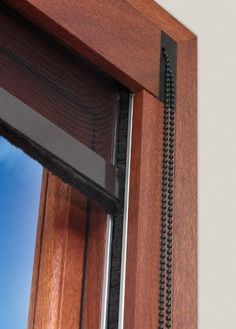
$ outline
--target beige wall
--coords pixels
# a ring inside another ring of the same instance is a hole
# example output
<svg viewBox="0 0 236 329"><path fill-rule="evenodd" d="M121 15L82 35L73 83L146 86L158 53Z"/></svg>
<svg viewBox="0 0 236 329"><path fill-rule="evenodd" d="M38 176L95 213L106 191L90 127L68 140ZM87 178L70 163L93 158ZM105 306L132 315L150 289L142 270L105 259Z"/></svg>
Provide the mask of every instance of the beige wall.
<svg viewBox="0 0 236 329"><path fill-rule="evenodd" d="M222 329L229 328L236 329L236 0L160 0L156 1L165 8L198 35L199 41L199 329Z"/></svg>

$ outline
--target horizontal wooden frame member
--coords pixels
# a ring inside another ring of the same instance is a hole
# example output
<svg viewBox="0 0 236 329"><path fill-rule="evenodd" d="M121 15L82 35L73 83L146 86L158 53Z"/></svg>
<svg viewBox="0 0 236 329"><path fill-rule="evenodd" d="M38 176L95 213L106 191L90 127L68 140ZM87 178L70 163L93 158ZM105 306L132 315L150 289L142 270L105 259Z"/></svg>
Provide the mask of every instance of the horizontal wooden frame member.
<svg viewBox="0 0 236 329"><path fill-rule="evenodd" d="M7 0L6 3L11 5L28 18L72 49L83 56L130 89L135 92L144 88L148 90L155 95L158 95L159 89L160 29L147 19L126 1L122 0L88 0L77 1L61 0L63 1L53 0L49 1L45 0Z"/></svg>
<svg viewBox="0 0 236 329"><path fill-rule="evenodd" d="M158 286L150 286L150 282L158 282L158 233L160 229L160 216L158 212L160 201L154 191L160 189L160 156L156 158L156 171L149 162L150 170L154 174L151 186L147 186L144 163L150 161L150 152L158 147L160 155L160 146L155 143L161 131L154 131L155 124L149 126L149 136L142 134L147 127L150 111L155 118L155 111L159 111L159 116L161 120L162 104L158 101L159 79L160 35L162 30L177 43L177 97L176 130L175 181L175 198L173 244L174 249L173 296L173 312L172 329L197 329L197 323L197 99L197 40L193 34L152 0L132 0L100 1L90 0L77 2L66 0L53 0L49 2L45 0L8 0L7 2L45 30L51 33L62 42L107 73L120 81L131 90L136 92L134 113L136 113L133 123L135 129L133 134L131 170L127 262L127 280L125 298L125 329L137 329L145 327L152 329L157 327L158 312L156 295L158 291ZM157 51L151 50L148 55L138 49L144 45L151 44ZM140 197L141 192L149 202L156 204L155 211L144 203ZM148 223L156 224L154 234L150 240ZM125 35L131 41L128 47L122 47ZM150 248L157 248L149 259ZM146 56L152 56L149 64ZM125 25L122 25L124 20L121 13L125 15ZM136 57L132 55L137 51ZM140 38L135 34L140 34Z"/></svg>
<svg viewBox="0 0 236 329"><path fill-rule="evenodd" d="M16 0L4 0L6 3L11 5L40 27L44 29L76 52L79 53L97 66L102 70L121 82L133 92L137 92L144 89L158 97L159 93L160 45L160 41L161 30L178 42L194 38L193 34L152 0L83 0L79 1L61 0Z"/></svg>

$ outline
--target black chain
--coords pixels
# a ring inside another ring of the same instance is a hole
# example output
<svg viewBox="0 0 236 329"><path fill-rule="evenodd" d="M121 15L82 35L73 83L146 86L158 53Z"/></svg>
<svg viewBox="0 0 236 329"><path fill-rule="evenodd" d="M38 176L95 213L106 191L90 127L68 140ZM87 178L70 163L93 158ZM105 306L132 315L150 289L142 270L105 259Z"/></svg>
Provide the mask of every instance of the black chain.
<svg viewBox="0 0 236 329"><path fill-rule="evenodd" d="M176 104L175 81L174 73L173 72L170 59L165 48L162 49L165 62L165 98L163 137L163 152L162 175L162 191L161 224L160 258L160 274L159 297L159 324L158 329L171 328L172 320L172 271L173 249L172 245L173 227L174 195L174 163L175 141L175 116Z"/></svg>

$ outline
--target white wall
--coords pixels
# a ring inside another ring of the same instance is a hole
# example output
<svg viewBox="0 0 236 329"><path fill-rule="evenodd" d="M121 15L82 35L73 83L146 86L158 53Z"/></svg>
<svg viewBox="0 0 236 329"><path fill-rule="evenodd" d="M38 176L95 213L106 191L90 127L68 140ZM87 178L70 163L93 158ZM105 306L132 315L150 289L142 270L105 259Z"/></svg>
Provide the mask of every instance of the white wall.
<svg viewBox="0 0 236 329"><path fill-rule="evenodd" d="M160 0L156 1L198 35L199 41L199 183L199 329L224 329L229 328L236 329L236 0Z"/></svg>

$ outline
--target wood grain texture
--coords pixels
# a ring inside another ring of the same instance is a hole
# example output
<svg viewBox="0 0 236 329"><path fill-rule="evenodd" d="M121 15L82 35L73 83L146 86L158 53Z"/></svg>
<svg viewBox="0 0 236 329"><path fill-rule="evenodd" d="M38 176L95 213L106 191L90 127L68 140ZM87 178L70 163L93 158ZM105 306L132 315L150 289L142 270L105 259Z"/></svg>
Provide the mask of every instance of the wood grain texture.
<svg viewBox="0 0 236 329"><path fill-rule="evenodd" d="M41 236L41 242L40 263L38 267L37 294L34 294L35 300L34 318L32 328L36 329L59 328L77 328L79 323L82 291L83 270L83 266L85 246L85 237L87 213L87 202L84 197L67 185L62 183L58 178L49 174L48 179L46 197L44 205L44 221L43 230Z"/></svg>
<svg viewBox="0 0 236 329"><path fill-rule="evenodd" d="M132 147L129 220L127 266L126 296L125 311L125 328L157 328L158 313L157 294L158 290L159 266L158 257L160 228L161 168L162 156L161 152L162 134L162 123L163 107L160 102L146 92L140 92L135 99ZM173 329L197 329L197 323L197 42L196 38L178 43L178 61L176 129L175 178L175 198L173 236Z"/></svg>
<svg viewBox="0 0 236 329"><path fill-rule="evenodd" d="M176 123L176 144L175 167L175 201L174 216L173 239L173 258L174 256L173 269L173 329L197 329L197 39L189 40L178 44L177 81L177 100Z"/></svg>
<svg viewBox="0 0 236 329"><path fill-rule="evenodd" d="M156 329L158 321L158 299L159 255L160 218L161 208L161 186L162 164L162 138L163 116L163 106L159 101L147 92L143 91L135 95L132 141L131 172L130 181L129 217L126 280L125 307L125 329L141 329L145 328L152 329Z"/></svg>
<svg viewBox="0 0 236 329"><path fill-rule="evenodd" d="M38 286L39 274L42 246L42 240L45 216L46 200L48 184L48 175L49 175L48 171L44 171L43 173L41 190L39 210L36 241L35 246L34 264L33 271L31 289L30 302L28 318L28 329L33 329L34 327L34 321L36 305L37 297Z"/></svg>
<svg viewBox="0 0 236 329"><path fill-rule="evenodd" d="M88 233L87 249L85 269L84 294L83 307L83 311L81 321L82 325L81 328L86 329L99 328L99 324L101 321L101 314L103 291L103 277L104 273L105 251L106 240L107 218L107 214L100 207L90 203L88 218L89 222Z"/></svg>
<svg viewBox="0 0 236 329"><path fill-rule="evenodd" d="M174 40L177 42L181 42L195 38L195 35L188 29L153 0L125 0L140 12L145 18L149 20L156 25L159 29L167 34Z"/></svg>
<svg viewBox="0 0 236 329"><path fill-rule="evenodd" d="M124 0L82 0L78 1L70 0L9 0L4 2L6 2L14 7L21 12L35 23L59 39L65 44L78 53L121 82L131 90L136 91L142 89L146 89L158 96L159 88L160 29Z"/></svg>
<svg viewBox="0 0 236 329"><path fill-rule="evenodd" d="M106 238L107 214L97 206L90 203L77 191L70 186L63 183L56 177L44 170L42 186L38 228L35 255L30 307L28 325L28 329L36 329L59 328L63 329L94 328L100 323L103 288L103 276Z"/></svg>

